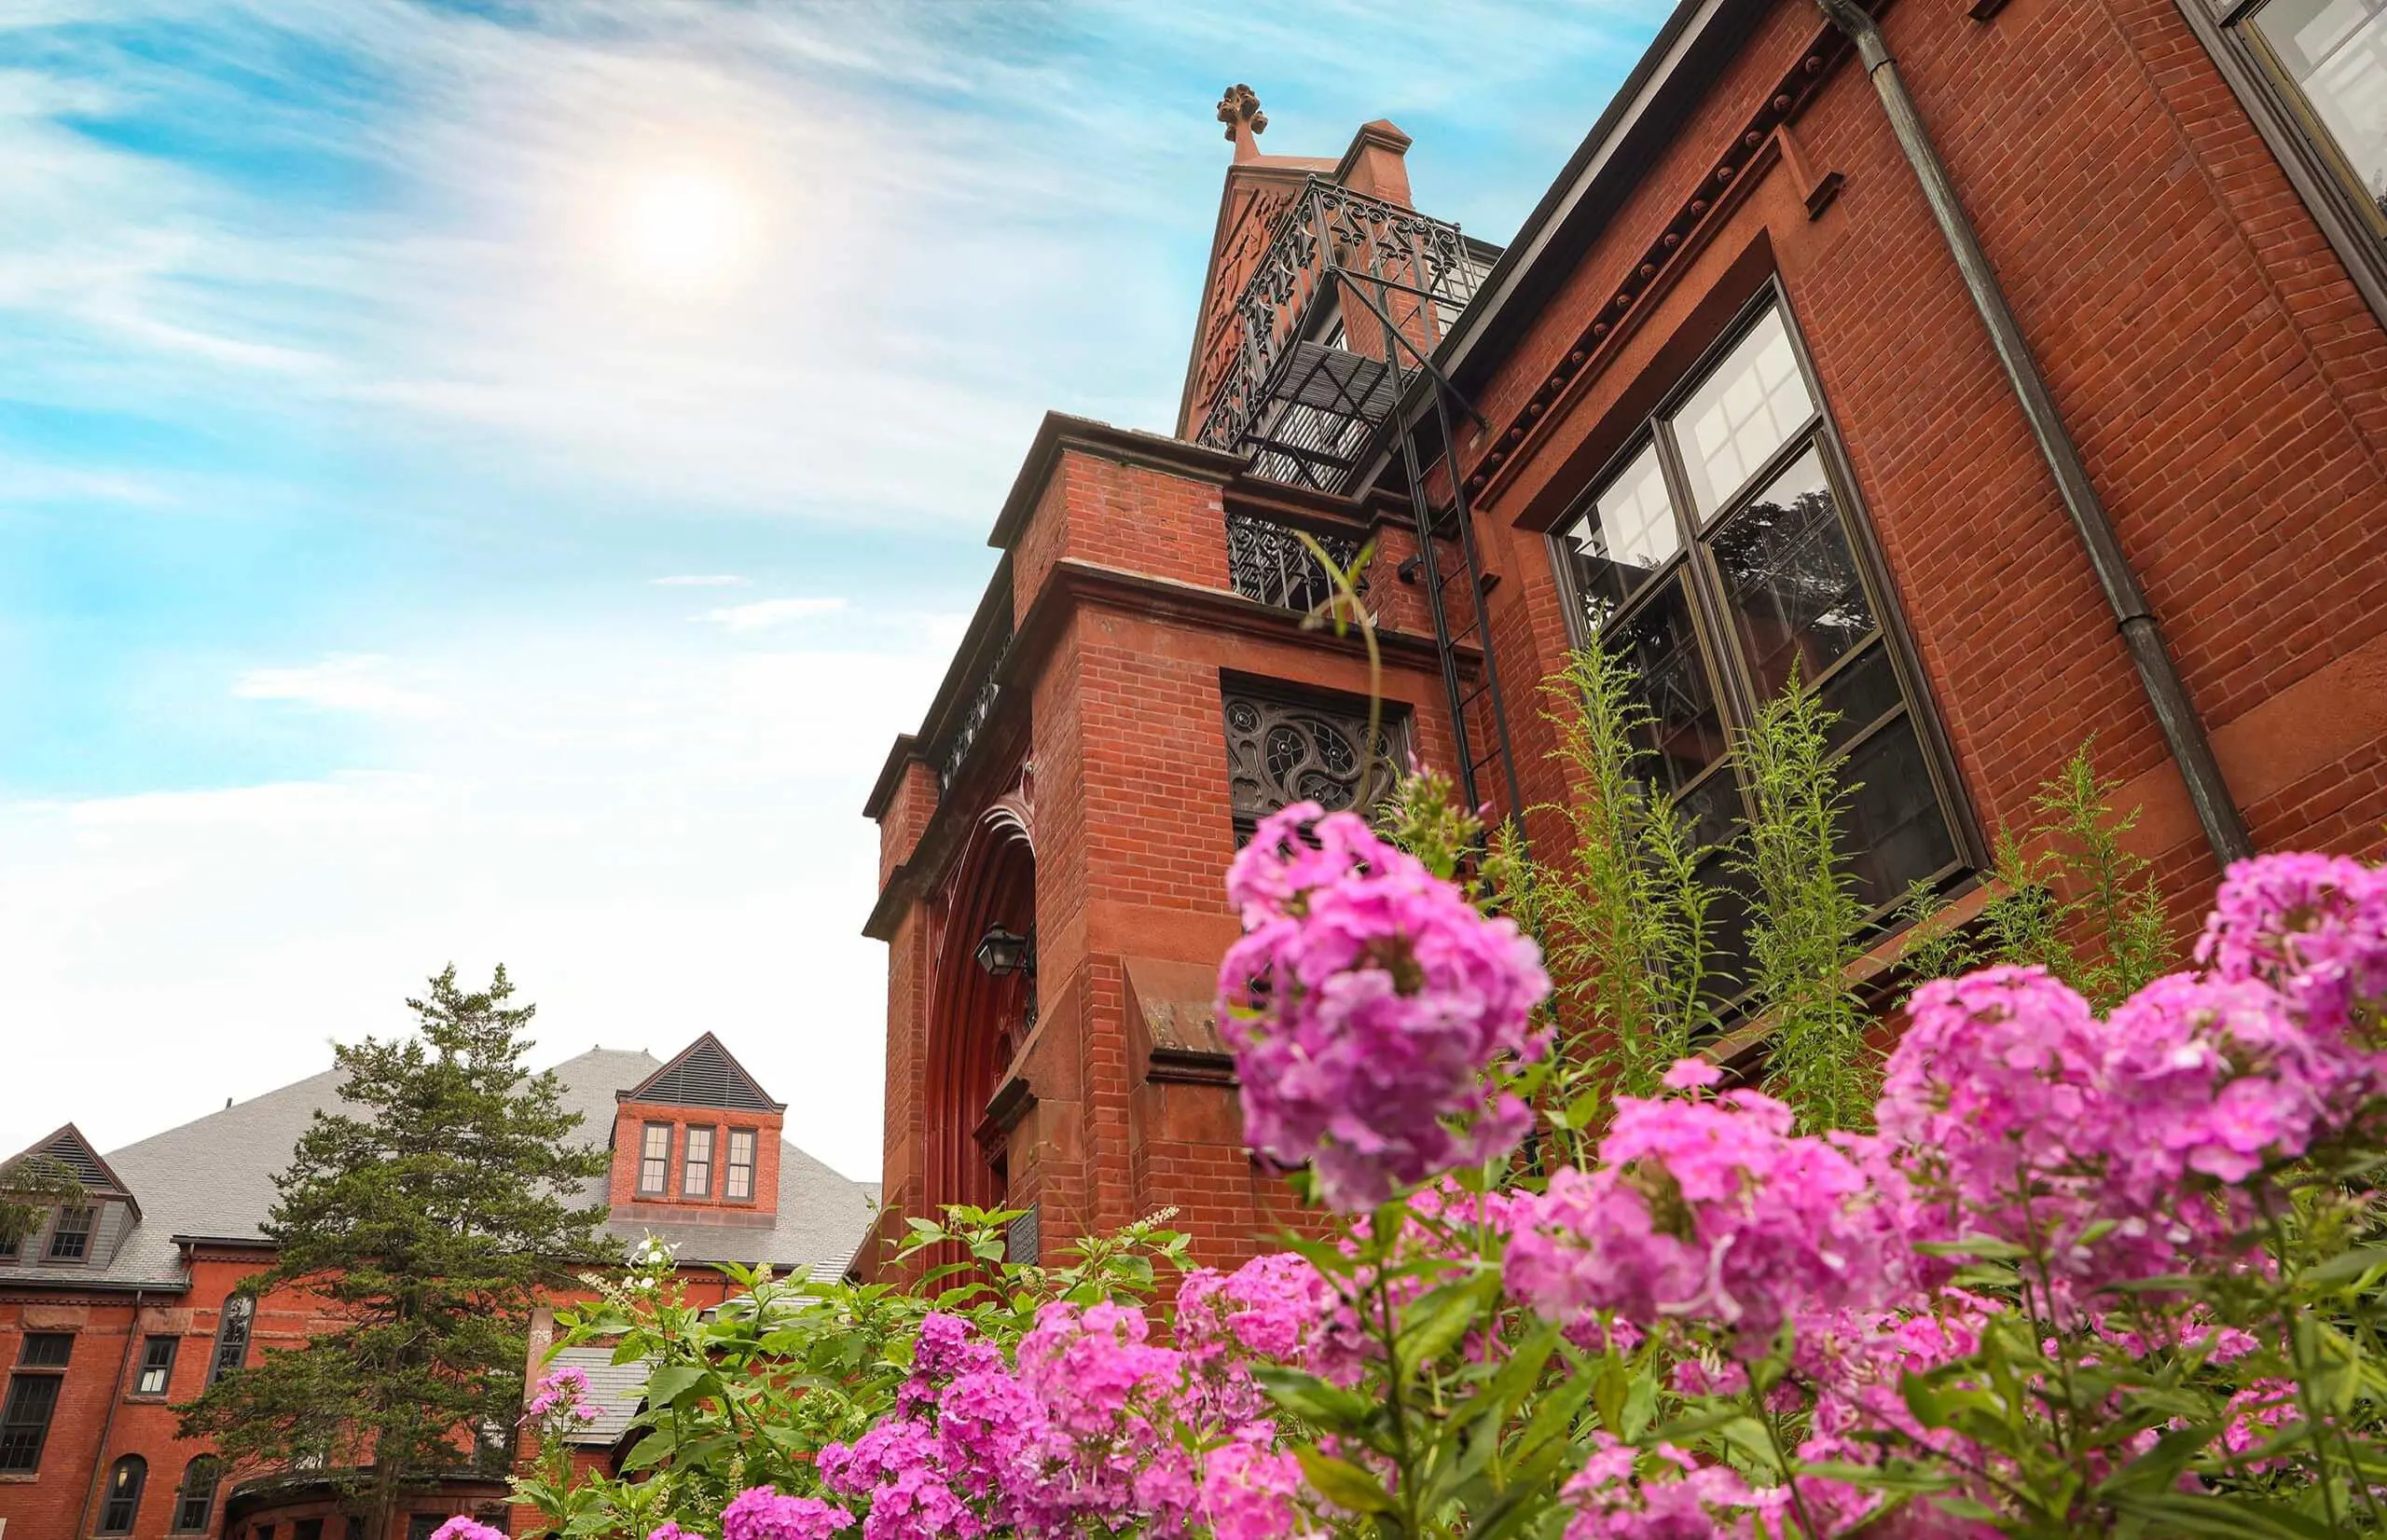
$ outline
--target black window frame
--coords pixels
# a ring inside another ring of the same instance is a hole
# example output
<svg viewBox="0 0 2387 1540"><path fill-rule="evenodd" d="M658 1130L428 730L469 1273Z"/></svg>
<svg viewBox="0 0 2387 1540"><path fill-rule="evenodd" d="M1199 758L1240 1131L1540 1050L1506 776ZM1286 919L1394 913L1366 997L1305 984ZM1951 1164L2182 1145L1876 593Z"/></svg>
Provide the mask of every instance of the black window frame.
<svg viewBox="0 0 2387 1540"><path fill-rule="evenodd" d="M669 1197L672 1165L671 1156L676 1142L673 1123L648 1121L642 1124L636 1194L642 1198L666 1198ZM665 1135L661 1155L651 1154L652 1135L659 1130ZM649 1185L648 1175L651 1166L655 1173L655 1182Z"/></svg>
<svg viewBox="0 0 2387 1540"><path fill-rule="evenodd" d="M43 1264L83 1265L90 1260L98 1231L99 1211L95 1204L70 1204L55 1210L42 1254ZM61 1254L61 1243L72 1239L76 1244L71 1254ZM70 1216L79 1218L79 1225L69 1228Z"/></svg>
<svg viewBox="0 0 2387 1540"><path fill-rule="evenodd" d="M63 1369L20 1369L9 1377L5 1396L0 1396L0 1475L25 1476L37 1474L62 1386ZM28 1403L39 1402L37 1409Z"/></svg>
<svg viewBox="0 0 2387 1540"><path fill-rule="evenodd" d="M1639 419L1619 448L1589 477L1545 533L1546 544L1562 596L1570 644L1587 648L1596 636L1649 613L1679 577L1700 656L1697 662L1727 738L1745 728L1763 699L1741 655L1713 548L1715 541L1757 497L1813 453L1834 502L1855 571L1872 612L1875 632L1853 644L1820 673L1802 681L1809 690L1828 689L1881 649L1897 681L1899 704L1863 723L1840 723L1834 753L1842 763L1902 718L1911 721L1955 854L1926 880L1945 893L1986 867L1985 848L1927 681L1909 637L1905 616L1789 296L1778 275L1768 278ZM1700 505L1674 433L1674 418L1768 314L1778 315L1811 406L1807 418L1710 508ZM1677 547L1594 627L1578 579L1566 533L1653 446L1676 519ZM1745 815L1749 807L1748 788L1731 749L1667 794L1677 807L1730 779ZM1896 914L1904 895L1897 893L1869 906L1866 926L1876 929Z"/></svg>
<svg viewBox="0 0 2387 1540"><path fill-rule="evenodd" d="M323 1540L325 1519L320 1516L298 1519L293 1521L291 1540Z"/></svg>
<svg viewBox="0 0 2387 1540"><path fill-rule="evenodd" d="M2196 34L2379 320L2387 324L2387 215L2365 205L2331 137L2315 126L2306 95L2283 73L2268 48L2246 25L2270 0L2174 0L2192 33Z"/></svg>
<svg viewBox="0 0 2387 1540"><path fill-rule="evenodd" d="M254 1294L237 1293L228 1296L219 1309L217 1330L212 1345L206 1383L212 1386L226 1374L244 1367L250 1342L253 1336L257 1301Z"/></svg>
<svg viewBox="0 0 2387 1540"><path fill-rule="evenodd" d="M176 1489L169 1534L204 1534L213 1524L216 1492L221 1481L221 1460L214 1454L200 1454L188 1461Z"/></svg>
<svg viewBox="0 0 2387 1540"><path fill-rule="evenodd" d="M130 1397L146 1399L162 1399L171 1395L172 1372L177 1361L180 1338L174 1335L151 1335L145 1339L142 1358L136 1369L132 1388L127 1393ZM145 1387L153 1373L159 1377L158 1388L152 1390Z"/></svg>
<svg viewBox="0 0 2387 1540"><path fill-rule="evenodd" d="M722 1159L724 1202L749 1203L755 1201L755 1190L760 1147L759 1129L732 1127L725 1131ZM741 1136L747 1141L746 1159L742 1163L736 1158L737 1143ZM742 1172L744 1176L744 1191L732 1191L736 1175Z"/></svg>
<svg viewBox="0 0 2387 1540"><path fill-rule="evenodd" d="M691 1198L711 1199L713 1194L713 1179L719 1165L719 1128L710 1124L689 1124L681 1129L680 1179L675 1196L683 1200ZM704 1155L700 1162L696 1153L698 1134L704 1135ZM700 1166L704 1175L701 1183L692 1187L689 1180Z"/></svg>
<svg viewBox="0 0 2387 1540"><path fill-rule="evenodd" d="M131 1536L138 1524L140 1506L145 1494L147 1462L138 1454L125 1454L110 1464L102 1488L94 1533L101 1536Z"/></svg>
<svg viewBox="0 0 2387 1540"><path fill-rule="evenodd" d="M25 1333L21 1339L16 1365L18 1368L63 1370L69 1367L76 1337L72 1332L34 1331Z"/></svg>

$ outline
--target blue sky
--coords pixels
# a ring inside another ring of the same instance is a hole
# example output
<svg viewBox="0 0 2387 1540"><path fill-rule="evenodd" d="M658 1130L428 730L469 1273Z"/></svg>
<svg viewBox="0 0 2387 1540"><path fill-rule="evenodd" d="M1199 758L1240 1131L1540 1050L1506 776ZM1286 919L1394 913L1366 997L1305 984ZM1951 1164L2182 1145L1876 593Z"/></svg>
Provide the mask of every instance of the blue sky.
<svg viewBox="0 0 2387 1540"><path fill-rule="evenodd" d="M1045 407L1169 430L1227 150L1210 108L1231 80L1260 90L1274 153L1336 155L1359 121L1387 116L1407 131L1420 204L1495 241L1511 234L1657 27L1659 0L1418 6L504 0L12 0L0 10L0 1152L74 1117L106 1148L324 1067L329 1040L403 1028L402 997L448 959L476 975L502 958L535 1002L545 1061L600 1044L668 1052L711 1028L790 1106L791 1135L858 1176L877 1168L884 951L857 933L874 896L875 838L859 807L892 734L915 725L993 561L983 537Z"/></svg>

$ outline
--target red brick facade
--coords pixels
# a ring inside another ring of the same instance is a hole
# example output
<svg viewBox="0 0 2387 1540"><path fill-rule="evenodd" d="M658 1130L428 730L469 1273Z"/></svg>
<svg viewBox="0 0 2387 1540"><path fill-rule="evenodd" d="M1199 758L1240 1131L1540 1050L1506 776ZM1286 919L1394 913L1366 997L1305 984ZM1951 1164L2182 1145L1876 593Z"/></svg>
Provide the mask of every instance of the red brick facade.
<svg viewBox="0 0 2387 1540"><path fill-rule="evenodd" d="M900 741L868 811L881 821L883 892L868 929L890 943L885 1185L889 1209L913 1213L956 1195L936 1175L980 1161L1009 1205L1036 1207L1040 1247L1172 1205L1206 1260L1233 1261L1281 1222L1278 1184L1241 1149L1232 1089L1206 1015L1212 969L1235 928L1220 887L1234 844L1220 699L1240 679L1359 694L1367 675L1351 646L1233 594L1221 521L1236 510L1381 537L1369 596L1387 632L1384 697L1410 714L1418 753L1448 767L1454 744L1421 592L1393 575L1412 549L1405 493L1292 494L1212 450L1056 417L1042 430L991 540L1004 553L988 605L919 736ZM1976 860L1989 831L2028 824L2037 785L2090 736L2176 909L2193 912L2218 873L2052 479L1866 74L1808 0L1746 0L1711 24L1688 5L1438 355L1484 419L1459 436L1525 804L1566 799L1535 691L1575 640L1548 532L1754 296L1776 292L1805 350L1926 720L1952 764L1961 837ZM2387 818L2387 331L2180 11L2180 0L2012 0L1987 21L1912 0L1883 9L1885 34L2139 576L2256 846L2380 854ZM938 1013L965 974L973 832L1008 802L1031 850L1040 1015L965 1087L948 1066L987 1024ZM1237 131L1178 433L1191 435L1232 362L1224 320L1302 179L1373 168L1372 187L1406 202L1398 131L1372 124L1342 163L1264 158ZM993 702L966 741L956 728L987 680Z"/></svg>

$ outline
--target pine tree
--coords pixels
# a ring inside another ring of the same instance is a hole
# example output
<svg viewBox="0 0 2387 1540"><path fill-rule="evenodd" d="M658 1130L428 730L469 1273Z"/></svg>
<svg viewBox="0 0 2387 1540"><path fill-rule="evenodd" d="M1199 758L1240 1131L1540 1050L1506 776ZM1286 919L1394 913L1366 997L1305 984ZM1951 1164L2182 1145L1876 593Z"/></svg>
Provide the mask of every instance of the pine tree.
<svg viewBox="0 0 2387 1540"><path fill-rule="evenodd" d="M513 989L501 965L486 991L461 990L452 965L430 982L429 998L406 1002L420 1017L420 1036L335 1048L345 1107L319 1112L299 1140L263 1231L280 1250L275 1266L242 1286L255 1296L291 1289L318 1301L329 1326L300 1350L269 1349L252 1365L227 1374L180 1411L184 1437L210 1437L237 1467L320 1471L382 1534L401 1497L474 1462L491 1441L501 1448L520 1409L529 1313L545 1287L568 1283L577 1269L621 1259L600 1233L605 1207L579 1205L584 1182L609 1168L606 1152L572 1137L583 1119L562 1107L553 1074L528 1075L521 1065L532 1007L508 1007Z"/></svg>

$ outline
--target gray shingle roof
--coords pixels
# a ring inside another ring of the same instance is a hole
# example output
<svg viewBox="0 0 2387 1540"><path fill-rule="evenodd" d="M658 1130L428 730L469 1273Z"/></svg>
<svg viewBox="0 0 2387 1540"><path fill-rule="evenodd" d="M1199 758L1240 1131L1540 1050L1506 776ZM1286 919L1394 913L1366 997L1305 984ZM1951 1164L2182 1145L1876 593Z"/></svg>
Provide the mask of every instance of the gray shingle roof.
<svg viewBox="0 0 2387 1540"><path fill-rule="evenodd" d="M618 1366L613 1363L613 1349L601 1346L576 1346L556 1350L543 1372L549 1373L565 1367L578 1367L587 1378L588 1393L583 1403L598 1412L595 1420L572 1427L566 1441L578 1446L608 1447L620 1437L636 1413L652 1361L637 1361Z"/></svg>
<svg viewBox="0 0 2387 1540"><path fill-rule="evenodd" d="M297 1141L316 1110L338 1105L338 1071L330 1069L106 1154L107 1164L140 1203L141 1217L112 1251L85 1265L39 1265L30 1245L24 1264L0 1265L0 1288L28 1285L181 1288L186 1281L174 1236L255 1241L275 1198L273 1176L287 1166ZM774 1226L701 1226L624 1219L608 1222L606 1232L631 1244L649 1232L677 1246L681 1262L736 1261L835 1272L850 1257L869 1223L877 1185L852 1182L789 1142L780 1150L779 1207ZM581 1136L602 1147L611 1140L618 1091L640 1085L662 1066L650 1053L597 1049L555 1066L565 1107L585 1116ZM607 1182L601 1176L589 1183L588 1202L603 1202Z"/></svg>

